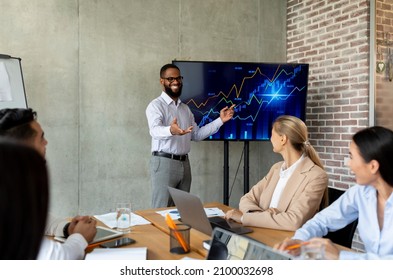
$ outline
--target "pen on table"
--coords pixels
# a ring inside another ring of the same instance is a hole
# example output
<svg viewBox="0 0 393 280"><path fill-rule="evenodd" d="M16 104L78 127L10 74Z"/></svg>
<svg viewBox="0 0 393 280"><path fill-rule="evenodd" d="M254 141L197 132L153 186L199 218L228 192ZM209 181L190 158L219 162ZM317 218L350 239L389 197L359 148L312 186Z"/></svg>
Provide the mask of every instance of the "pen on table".
<svg viewBox="0 0 393 280"><path fill-rule="evenodd" d="M102 244L108 242L112 240L105 240L103 241L97 242L89 244L88 245L86 248L87 249L85 250L90 249L97 247Z"/></svg>
<svg viewBox="0 0 393 280"><path fill-rule="evenodd" d="M286 247L285 250L291 250L299 248L302 246L309 244L309 242L304 242L300 243L292 245Z"/></svg>
<svg viewBox="0 0 393 280"><path fill-rule="evenodd" d="M182 247L185 252L188 252L189 250L189 249L183 237L179 232L176 225L170 216L168 212L166 215L166 222L170 229L174 230L175 239L176 238Z"/></svg>

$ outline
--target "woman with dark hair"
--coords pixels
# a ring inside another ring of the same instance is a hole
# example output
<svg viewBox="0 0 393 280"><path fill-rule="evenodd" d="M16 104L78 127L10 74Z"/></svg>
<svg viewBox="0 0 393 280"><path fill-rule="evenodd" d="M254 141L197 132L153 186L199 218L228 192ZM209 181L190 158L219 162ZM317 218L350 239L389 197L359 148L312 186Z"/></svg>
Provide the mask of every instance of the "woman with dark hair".
<svg viewBox="0 0 393 280"><path fill-rule="evenodd" d="M393 259L393 241L392 237L393 229L393 166L391 161L393 157L393 131L386 128L376 126L361 130L354 135L350 145L350 159L348 164L355 177L357 185L350 188L333 203L319 213L296 232L292 239L288 239L274 246L284 251L290 245L301 243L308 240L313 245L321 245L325 247L325 258L330 259ZM358 253L350 251L341 250L328 239L319 238L326 235L328 231L335 231L344 227L358 218L358 231L365 248L366 253ZM297 254L299 249L290 253Z"/></svg>
<svg viewBox="0 0 393 280"><path fill-rule="evenodd" d="M241 199L239 205L239 209L234 209L227 212L225 217L241 223L246 226L251 226L285 230L295 230L302 226L305 222L311 218L320 210L320 206L324 204L321 200L327 201L327 193L328 177L325 171L317 153L308 140L308 129L303 121L293 116L284 115L279 117L274 121L272 131L271 141L274 153L279 153L283 158L283 160L273 165L268 174L261 180L246 194Z"/></svg>
<svg viewBox="0 0 393 280"><path fill-rule="evenodd" d="M43 238L49 202L48 176L45 161L41 155L35 150L27 146L1 140L0 143L0 244L0 259L7 260L25 260L36 259Z"/></svg>

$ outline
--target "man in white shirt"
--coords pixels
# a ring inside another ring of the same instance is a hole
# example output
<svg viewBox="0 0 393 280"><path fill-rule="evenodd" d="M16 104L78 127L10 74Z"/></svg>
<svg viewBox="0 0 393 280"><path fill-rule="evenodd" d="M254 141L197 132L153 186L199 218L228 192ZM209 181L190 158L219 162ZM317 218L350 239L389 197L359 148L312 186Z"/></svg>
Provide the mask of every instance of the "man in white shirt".
<svg viewBox="0 0 393 280"><path fill-rule="evenodd" d="M55 218L49 214L47 225L45 231L45 235L50 236L63 236L67 237L65 243L56 242L46 238L43 241L37 259L42 260L79 260L84 258L85 254L85 249L88 245L88 241L92 241L96 233L96 221L87 216L78 216L73 218L71 223L64 219Z"/></svg>
<svg viewBox="0 0 393 280"><path fill-rule="evenodd" d="M222 125L233 117L235 105L223 108L220 112L220 117L206 125L199 128L195 122L194 115L186 104L181 102L180 98L182 89L182 78L179 68L173 64L165 64L160 71L160 80L163 90L160 96L150 102L146 110L146 114L148 122L150 134L152 137L152 145L151 149L152 155L150 162L152 191L152 208L166 207L174 205L167 189L168 186L180 189L189 192L191 184L191 170L188 155L190 151L191 141L200 141L216 133Z"/></svg>
<svg viewBox="0 0 393 280"><path fill-rule="evenodd" d="M45 231L45 235L52 236L58 235L68 237L64 245L44 237L37 259L83 259L88 242L92 241L96 233L96 221L87 216L78 216L73 218L70 222L65 219L60 219L49 215L47 225ZM44 133L40 125L36 120L36 113L31 109L2 109L0 112L0 136L5 136L11 139L14 139L34 148L45 158L47 141L44 136Z"/></svg>

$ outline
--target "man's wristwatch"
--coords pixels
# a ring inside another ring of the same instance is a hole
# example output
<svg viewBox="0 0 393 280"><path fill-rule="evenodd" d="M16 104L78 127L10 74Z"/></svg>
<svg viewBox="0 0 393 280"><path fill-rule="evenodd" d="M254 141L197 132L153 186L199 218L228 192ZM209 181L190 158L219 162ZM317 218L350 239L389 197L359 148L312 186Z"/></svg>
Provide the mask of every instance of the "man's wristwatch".
<svg viewBox="0 0 393 280"><path fill-rule="evenodd" d="M63 234L65 238L68 238L69 235L68 230L70 225L69 221L63 228Z"/></svg>

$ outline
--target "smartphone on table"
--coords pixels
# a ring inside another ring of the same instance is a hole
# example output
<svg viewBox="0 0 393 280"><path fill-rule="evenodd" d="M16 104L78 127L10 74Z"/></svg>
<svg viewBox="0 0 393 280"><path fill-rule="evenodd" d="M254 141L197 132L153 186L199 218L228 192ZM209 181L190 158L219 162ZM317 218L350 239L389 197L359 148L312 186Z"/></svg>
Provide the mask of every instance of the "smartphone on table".
<svg viewBox="0 0 393 280"><path fill-rule="evenodd" d="M124 246L132 244L136 242L135 240L127 237L125 237L123 238L118 239L111 241L110 241L100 244L100 247L105 248L115 248Z"/></svg>

